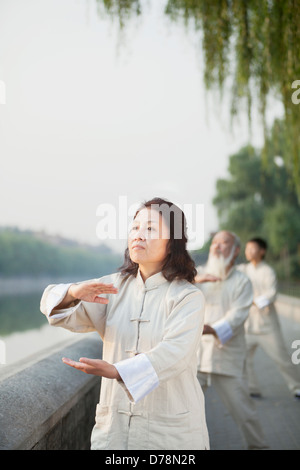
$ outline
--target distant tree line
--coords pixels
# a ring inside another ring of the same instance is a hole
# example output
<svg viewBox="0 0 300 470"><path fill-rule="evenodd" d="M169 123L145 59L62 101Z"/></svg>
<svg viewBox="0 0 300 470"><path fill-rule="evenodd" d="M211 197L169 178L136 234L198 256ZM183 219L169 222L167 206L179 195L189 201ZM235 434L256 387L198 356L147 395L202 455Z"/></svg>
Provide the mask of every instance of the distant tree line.
<svg viewBox="0 0 300 470"><path fill-rule="evenodd" d="M107 247L103 246L95 247L61 239L53 240L49 237L29 231L22 231L16 228L4 227L0 229L0 278L30 276L49 275L55 277L70 276L74 277L81 276L98 277L113 272L119 267L122 262L122 258Z"/></svg>

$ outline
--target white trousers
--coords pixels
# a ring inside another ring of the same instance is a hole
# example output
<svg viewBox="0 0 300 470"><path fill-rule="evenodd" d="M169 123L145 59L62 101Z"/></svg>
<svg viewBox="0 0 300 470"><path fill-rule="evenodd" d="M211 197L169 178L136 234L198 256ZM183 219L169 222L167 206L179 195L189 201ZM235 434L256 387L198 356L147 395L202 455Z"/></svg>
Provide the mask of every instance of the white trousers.
<svg viewBox="0 0 300 470"><path fill-rule="evenodd" d="M259 384L254 368L254 355L258 346L260 346L270 358L274 361L282 375L290 391L293 393L300 389L300 374L298 369L292 362L286 348L280 328L278 328L267 334L246 334L247 349L246 371L249 389L251 393L260 393Z"/></svg>
<svg viewBox="0 0 300 470"><path fill-rule="evenodd" d="M210 374L198 372L197 376L204 393L207 387L210 383L215 389L224 405L238 426L247 444L248 449L264 449L268 448L264 434L258 418L255 403L250 397L246 379L237 377L227 376L219 374Z"/></svg>

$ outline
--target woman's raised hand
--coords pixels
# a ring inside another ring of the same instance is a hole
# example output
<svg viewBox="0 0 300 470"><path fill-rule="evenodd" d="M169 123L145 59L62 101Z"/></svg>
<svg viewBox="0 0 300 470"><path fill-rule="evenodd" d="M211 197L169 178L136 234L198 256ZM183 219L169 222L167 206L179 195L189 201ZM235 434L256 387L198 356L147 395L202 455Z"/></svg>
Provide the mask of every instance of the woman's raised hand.
<svg viewBox="0 0 300 470"><path fill-rule="evenodd" d="M99 296L102 294L116 294L119 290L112 285L114 284L108 284L97 282L93 282L87 283L83 283L73 284L69 287L68 294L75 299L84 300L82 301L104 304L108 304L108 299Z"/></svg>

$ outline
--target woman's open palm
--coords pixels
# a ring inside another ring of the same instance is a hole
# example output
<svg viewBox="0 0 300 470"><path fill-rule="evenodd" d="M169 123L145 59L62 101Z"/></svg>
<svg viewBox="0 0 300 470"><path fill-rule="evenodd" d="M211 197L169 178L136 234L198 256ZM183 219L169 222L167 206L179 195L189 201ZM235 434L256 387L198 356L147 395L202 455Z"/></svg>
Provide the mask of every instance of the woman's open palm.
<svg viewBox="0 0 300 470"><path fill-rule="evenodd" d="M91 302L103 304L108 304L108 299L99 296L102 294L116 294L119 290L112 285L114 284L108 284L97 282L90 282L88 283L80 283L71 285L68 292L72 296L76 299L82 300L87 302Z"/></svg>

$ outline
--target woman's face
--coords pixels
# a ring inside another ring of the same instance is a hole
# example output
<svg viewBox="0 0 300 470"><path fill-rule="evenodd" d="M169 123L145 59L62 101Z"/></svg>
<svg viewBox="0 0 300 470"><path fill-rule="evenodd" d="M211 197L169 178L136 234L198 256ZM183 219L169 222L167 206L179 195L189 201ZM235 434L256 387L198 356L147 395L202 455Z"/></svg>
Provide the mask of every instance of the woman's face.
<svg viewBox="0 0 300 470"><path fill-rule="evenodd" d="M132 261L140 265L152 264L155 265L162 265L167 255L167 247L169 239L169 229L162 216L155 210L149 208L145 208L140 210L133 222L129 233L128 242L129 255Z"/></svg>

